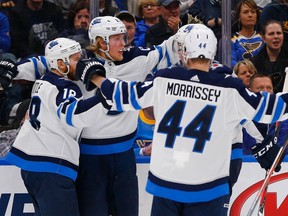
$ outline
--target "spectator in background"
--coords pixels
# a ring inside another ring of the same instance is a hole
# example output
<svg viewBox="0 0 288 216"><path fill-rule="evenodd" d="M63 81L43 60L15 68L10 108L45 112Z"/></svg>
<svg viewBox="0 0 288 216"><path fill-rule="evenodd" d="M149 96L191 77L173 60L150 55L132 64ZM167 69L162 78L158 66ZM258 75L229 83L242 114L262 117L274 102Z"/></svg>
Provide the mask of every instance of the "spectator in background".
<svg viewBox="0 0 288 216"><path fill-rule="evenodd" d="M257 28L257 23L259 19L260 14L259 9L255 2L252 0L243 0L237 4L235 11L235 15L236 21L235 25L238 28L236 33L232 36L231 41L231 55L232 59L231 61L231 65L233 68L236 64L238 62L245 59L250 59L255 56L259 53L264 44L260 34L258 33Z"/></svg>
<svg viewBox="0 0 288 216"><path fill-rule="evenodd" d="M218 41L219 41L222 35L221 28L222 22L221 15L221 1L217 0L196 0L189 9L189 13L193 16L197 14L200 19L204 21L202 22L207 26L212 29Z"/></svg>
<svg viewBox="0 0 288 216"><path fill-rule="evenodd" d="M273 85L271 77L269 75L261 74L263 73L258 73L254 75L253 75L250 80L250 86L249 88L251 91L256 93L262 91L268 92L272 94L273 92Z"/></svg>
<svg viewBox="0 0 288 216"><path fill-rule="evenodd" d="M139 0L138 3L138 12L140 20L137 22L136 29L135 40L134 40L136 45L140 47L145 47L145 36L148 28L159 22L160 16L160 12L157 0Z"/></svg>
<svg viewBox="0 0 288 216"><path fill-rule="evenodd" d="M180 17L180 1L178 0L158 0L158 2L160 10L161 17L158 23L157 23L153 25L147 30L145 38L146 47L151 47L154 45L159 45L165 40L176 33L181 25L182 25Z"/></svg>
<svg viewBox="0 0 288 216"><path fill-rule="evenodd" d="M0 12L0 60L6 59L10 59L14 61L15 62L16 60L16 56L10 53L9 53L11 45L10 30L8 18L5 14Z"/></svg>
<svg viewBox="0 0 288 216"><path fill-rule="evenodd" d="M115 16L120 19L124 24L126 28L127 32L128 41L127 42L126 47L133 46L135 45L134 40L135 35L136 31L136 20L134 16L130 13L127 11L122 11Z"/></svg>
<svg viewBox="0 0 288 216"><path fill-rule="evenodd" d="M120 12L119 8L115 7L112 6L112 4L111 0L99 0L99 16L114 16L118 13Z"/></svg>
<svg viewBox="0 0 288 216"><path fill-rule="evenodd" d="M10 35L9 31L10 31L9 27L9 23L8 19L6 15L0 12L0 53L4 53L9 51L11 44Z"/></svg>
<svg viewBox="0 0 288 216"><path fill-rule="evenodd" d="M1 0L0 3L0 11L6 15L7 15L9 9L16 6L15 5L16 0Z"/></svg>
<svg viewBox="0 0 288 216"><path fill-rule="evenodd" d="M262 26L262 30L261 32L263 40L265 45L257 56L251 59L255 66L258 72L270 75L272 79L275 93L282 91L284 83L285 75L285 68L288 67L288 61L287 57L288 55L288 51L284 45L284 38L283 27L280 21L271 20Z"/></svg>
<svg viewBox="0 0 288 216"><path fill-rule="evenodd" d="M138 123L137 132L135 138L134 146L134 150L136 157L143 156L151 156L152 145L153 133L154 133L155 121L153 110L153 107L149 107L141 110L140 110L138 119Z"/></svg>
<svg viewBox="0 0 288 216"><path fill-rule="evenodd" d="M15 7L11 8L8 12L8 16L10 23L11 47L11 52L18 58L29 57L27 56L44 55L44 44L48 41L53 39L57 37L59 33L65 29L65 23L62 11L62 9L56 5L50 2L43 0L25 0L21 1L18 1Z"/></svg>
<svg viewBox="0 0 288 216"><path fill-rule="evenodd" d="M270 3L266 5L263 9L260 17L260 21L261 25L265 25L269 20L276 20L282 23L285 41L284 45L287 50L288 50L288 0L275 0Z"/></svg>
<svg viewBox="0 0 288 216"><path fill-rule="evenodd" d="M58 36L69 38L75 40L80 43L83 49L87 47L90 43L88 35L88 30L91 19L90 18L89 2L85 0L76 1L76 2L70 6L69 11L67 15L67 20L66 29Z"/></svg>
<svg viewBox="0 0 288 216"><path fill-rule="evenodd" d="M235 65L233 69L233 73L240 79L241 79L244 85L248 88L249 88L250 84L250 80L251 78L257 71L255 67L251 61L249 60L243 60L241 61L240 61Z"/></svg>

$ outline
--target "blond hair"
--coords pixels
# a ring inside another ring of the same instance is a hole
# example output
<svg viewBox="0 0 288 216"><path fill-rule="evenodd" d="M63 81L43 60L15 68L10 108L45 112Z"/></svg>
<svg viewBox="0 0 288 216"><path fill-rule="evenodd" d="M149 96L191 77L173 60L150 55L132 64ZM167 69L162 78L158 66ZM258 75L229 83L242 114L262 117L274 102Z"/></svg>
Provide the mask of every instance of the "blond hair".
<svg viewBox="0 0 288 216"><path fill-rule="evenodd" d="M89 50L95 54L98 53L98 52L100 48L100 42L101 38L103 40L102 38L98 36L96 39L94 44L91 44L85 49Z"/></svg>
<svg viewBox="0 0 288 216"><path fill-rule="evenodd" d="M254 71L254 73L257 73L257 70L253 63L254 62L249 61L251 60L243 59L245 60L240 61L234 66L233 70L236 75L238 75L239 71L239 67L242 65L244 65L248 67L248 69Z"/></svg>

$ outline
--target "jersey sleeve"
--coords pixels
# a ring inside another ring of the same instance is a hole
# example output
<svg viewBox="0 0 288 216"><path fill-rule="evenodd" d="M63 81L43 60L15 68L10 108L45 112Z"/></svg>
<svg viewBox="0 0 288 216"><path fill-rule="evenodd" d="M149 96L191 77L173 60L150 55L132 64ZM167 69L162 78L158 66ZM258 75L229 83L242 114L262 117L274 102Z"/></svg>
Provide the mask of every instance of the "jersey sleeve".
<svg viewBox="0 0 288 216"><path fill-rule="evenodd" d="M41 76L49 71L48 64L45 57L43 56L37 56L39 57L34 57L26 59L18 63L18 65L17 65L19 73L18 74L14 79L17 80L25 80L32 81L34 82L35 80L40 78Z"/></svg>
<svg viewBox="0 0 288 216"><path fill-rule="evenodd" d="M124 81L119 80L111 78L105 80L102 84L101 90L105 97L107 101L112 107L111 109L119 111L130 110L139 110L146 107L153 106L153 96L154 98L153 91L153 82L151 81L142 82Z"/></svg>
<svg viewBox="0 0 288 216"><path fill-rule="evenodd" d="M57 114L60 120L71 126L76 127L81 127L79 128L90 126L96 122L97 116L97 109L103 106L101 105L102 98L102 94L97 94L87 99L83 99L82 94L78 86L74 84L66 86L60 90L56 98Z"/></svg>
<svg viewBox="0 0 288 216"><path fill-rule="evenodd" d="M152 71L150 72L155 75L156 74L158 70L166 68L176 64L178 61L179 63L179 57L177 53L173 51L173 46L174 36L172 36L161 44L153 47L156 49L152 51L148 54L147 59L148 71Z"/></svg>

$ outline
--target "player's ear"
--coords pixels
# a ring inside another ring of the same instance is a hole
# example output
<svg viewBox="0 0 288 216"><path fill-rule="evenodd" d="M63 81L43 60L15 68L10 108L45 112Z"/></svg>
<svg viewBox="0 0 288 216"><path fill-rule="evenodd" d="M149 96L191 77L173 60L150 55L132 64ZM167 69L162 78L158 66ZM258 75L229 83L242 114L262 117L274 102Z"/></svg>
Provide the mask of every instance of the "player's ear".
<svg viewBox="0 0 288 216"><path fill-rule="evenodd" d="M65 72L67 71L67 66L64 62L63 60L59 59L58 61L57 59L57 65L59 70L60 68L60 71Z"/></svg>
<svg viewBox="0 0 288 216"><path fill-rule="evenodd" d="M106 50L107 49L107 45L105 41L101 38L100 37L99 43L99 47L102 49Z"/></svg>

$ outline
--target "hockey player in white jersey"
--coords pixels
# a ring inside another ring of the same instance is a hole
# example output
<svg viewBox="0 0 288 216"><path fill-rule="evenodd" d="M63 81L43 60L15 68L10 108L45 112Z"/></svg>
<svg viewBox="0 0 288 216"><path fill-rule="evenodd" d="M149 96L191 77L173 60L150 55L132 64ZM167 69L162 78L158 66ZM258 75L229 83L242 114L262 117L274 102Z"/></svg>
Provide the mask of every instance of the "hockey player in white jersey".
<svg viewBox="0 0 288 216"><path fill-rule="evenodd" d="M81 138L80 145L80 163L79 172L76 183L81 216L102 215L113 215L134 216L138 215L138 183L136 173L136 163L133 148L134 141L137 129L138 117L139 111L120 112L118 111L107 111L104 107L100 112L101 116L95 125L91 127L84 128ZM172 65L174 53L172 49L172 44L173 38L169 39L162 44L158 46L153 50L134 47L125 48L126 27L118 18L109 16L105 17L96 17L91 21L89 29L89 35L91 42L87 56L103 63L107 73L107 77L119 78L129 80L144 81L147 75L158 70ZM95 91L89 91L83 90L84 97L95 93Z"/></svg>
<svg viewBox="0 0 288 216"><path fill-rule="evenodd" d="M132 82L94 76L97 72L91 70L83 76L91 76L94 84L101 88L103 94L116 110L132 110L153 106L156 123L154 132L150 168L146 189L150 193L154 195L151 215L180 215L184 216L193 215L201 216L214 215L227 215L229 199L229 168L231 153L231 145L235 130L243 119L255 120L256 122L269 123L283 120L288 118L288 94L280 93L273 95L265 92L253 93L246 89L241 81L230 76L222 74L208 73L210 64L216 54L217 41L212 31L208 28L192 28L185 38L185 42L182 50L187 68L177 67L158 71L152 82ZM76 73L83 73L78 68ZM84 64L80 60L79 65Z"/></svg>
<svg viewBox="0 0 288 216"><path fill-rule="evenodd" d="M7 161L21 168L21 175L27 189L32 198L35 211L35 215L72 216L80 216L75 185L75 181L77 174L80 154L78 141L82 128L97 124L97 111L93 110L97 108L101 103L100 97L96 96L83 100L80 88L70 80L75 80L75 75L76 63L81 57L81 47L79 43L73 40L62 38L57 38L47 44L45 52L51 71L46 73L43 77L35 81L31 96L31 101L29 111L29 120L26 120L21 129L10 152L6 158ZM97 70L97 63L93 68Z"/></svg>

